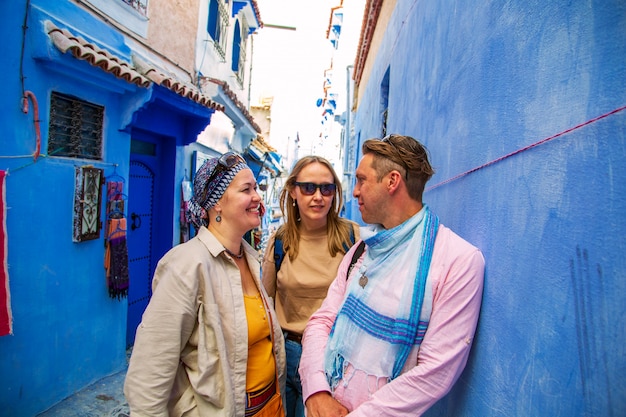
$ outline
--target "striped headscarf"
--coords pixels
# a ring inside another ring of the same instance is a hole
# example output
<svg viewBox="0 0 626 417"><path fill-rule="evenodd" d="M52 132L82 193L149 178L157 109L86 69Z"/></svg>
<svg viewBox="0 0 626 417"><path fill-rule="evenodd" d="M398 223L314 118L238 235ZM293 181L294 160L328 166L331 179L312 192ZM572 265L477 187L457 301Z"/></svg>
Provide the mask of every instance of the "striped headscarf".
<svg viewBox="0 0 626 417"><path fill-rule="evenodd" d="M234 154L237 158L237 162L232 166L228 168L220 164L221 157L213 158L206 160L194 176L193 187L193 196L189 202L186 214L188 221L192 223L198 228L202 226L208 226L209 221L208 216L208 211L219 201L237 173L243 169L249 168L241 156Z"/></svg>

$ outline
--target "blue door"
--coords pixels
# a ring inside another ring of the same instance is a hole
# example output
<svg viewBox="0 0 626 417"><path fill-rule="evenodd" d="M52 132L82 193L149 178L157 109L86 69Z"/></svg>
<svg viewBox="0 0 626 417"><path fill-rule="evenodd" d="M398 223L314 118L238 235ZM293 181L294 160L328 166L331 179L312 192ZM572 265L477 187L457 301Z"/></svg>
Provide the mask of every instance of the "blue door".
<svg viewBox="0 0 626 417"><path fill-rule="evenodd" d="M129 283L127 325L127 348L134 344L136 329L141 320L142 315L150 300L152 293L152 279L157 263L164 253L172 247L173 225L174 186L175 146L170 138L151 135L144 132L135 132L131 141L131 153L129 169L128 223Z"/></svg>
<svg viewBox="0 0 626 417"><path fill-rule="evenodd" d="M132 346L134 342L136 329L141 320L142 315L151 297L152 265L151 249L152 233L152 214L154 203L154 184L155 176L153 171L145 164L131 159L129 171L129 202L128 219L130 224L128 228L129 262L129 273L130 277L128 299L127 332L127 346Z"/></svg>

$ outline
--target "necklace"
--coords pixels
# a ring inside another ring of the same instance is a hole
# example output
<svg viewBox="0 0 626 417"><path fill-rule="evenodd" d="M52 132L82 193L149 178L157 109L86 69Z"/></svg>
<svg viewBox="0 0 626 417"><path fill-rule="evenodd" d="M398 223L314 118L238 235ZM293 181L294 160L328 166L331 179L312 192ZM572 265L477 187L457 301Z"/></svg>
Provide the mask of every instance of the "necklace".
<svg viewBox="0 0 626 417"><path fill-rule="evenodd" d="M364 289L368 282L368 278L364 273L359 279L359 285Z"/></svg>
<svg viewBox="0 0 626 417"><path fill-rule="evenodd" d="M224 247L225 252L229 254L232 257L237 259L241 259L242 258L244 254L243 245L240 245L240 249L239 254L236 254L230 251L228 248Z"/></svg>

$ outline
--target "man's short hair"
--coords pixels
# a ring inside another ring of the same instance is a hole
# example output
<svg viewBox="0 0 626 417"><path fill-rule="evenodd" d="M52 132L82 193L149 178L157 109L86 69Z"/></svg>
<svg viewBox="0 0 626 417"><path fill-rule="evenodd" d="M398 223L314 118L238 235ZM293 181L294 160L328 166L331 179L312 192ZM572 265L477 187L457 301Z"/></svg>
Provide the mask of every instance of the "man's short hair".
<svg viewBox="0 0 626 417"><path fill-rule="evenodd" d="M364 142L362 146L362 150L363 154L371 154L374 156L372 166L377 173L377 178L380 182L384 176L393 170L396 170L401 173L405 180L410 197L417 201L421 201L425 185L435 172L429 161L427 149L417 140L409 136L395 134L391 134L382 139L369 139Z"/></svg>

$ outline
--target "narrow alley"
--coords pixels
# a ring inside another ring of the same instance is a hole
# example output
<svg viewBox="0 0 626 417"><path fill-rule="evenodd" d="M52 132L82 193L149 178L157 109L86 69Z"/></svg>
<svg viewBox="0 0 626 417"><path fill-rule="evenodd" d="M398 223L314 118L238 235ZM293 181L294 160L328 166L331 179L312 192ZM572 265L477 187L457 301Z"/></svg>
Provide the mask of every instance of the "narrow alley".
<svg viewBox="0 0 626 417"><path fill-rule="evenodd" d="M44 412L39 414L38 417L128 417L130 414L129 408L123 393L123 386L126 373L126 368L123 371L104 378L88 386Z"/></svg>

